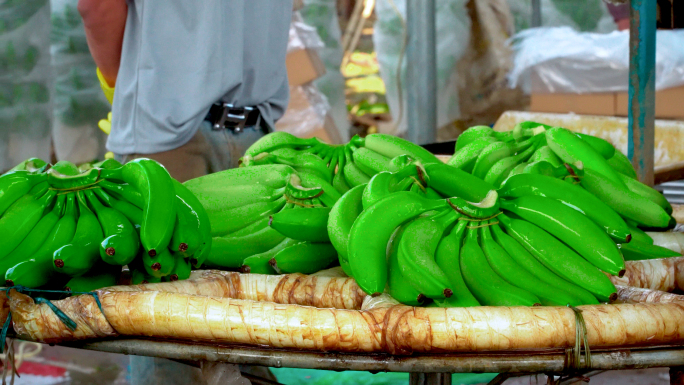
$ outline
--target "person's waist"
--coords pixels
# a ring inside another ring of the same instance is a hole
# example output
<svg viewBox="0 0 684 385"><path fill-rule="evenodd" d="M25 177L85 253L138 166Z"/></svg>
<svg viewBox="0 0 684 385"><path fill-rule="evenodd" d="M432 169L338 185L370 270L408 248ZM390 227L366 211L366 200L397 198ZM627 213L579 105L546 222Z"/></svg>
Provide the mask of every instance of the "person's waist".
<svg viewBox="0 0 684 385"><path fill-rule="evenodd" d="M262 122L260 111L256 106L236 107L229 103L214 103L211 107L204 120L210 122L213 129L217 130L224 129L229 129L238 132L245 128L256 127Z"/></svg>

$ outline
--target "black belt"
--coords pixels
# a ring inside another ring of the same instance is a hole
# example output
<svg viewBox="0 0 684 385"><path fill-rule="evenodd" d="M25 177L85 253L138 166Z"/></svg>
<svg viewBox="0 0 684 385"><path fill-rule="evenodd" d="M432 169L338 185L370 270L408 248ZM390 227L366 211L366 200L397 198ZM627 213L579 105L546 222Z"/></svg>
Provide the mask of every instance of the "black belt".
<svg viewBox="0 0 684 385"><path fill-rule="evenodd" d="M260 111L255 107L234 107L232 104L226 103L219 104L215 102L211 107L205 119L211 123L214 130L229 129L238 132L242 131L245 127L251 127L255 126L259 123Z"/></svg>

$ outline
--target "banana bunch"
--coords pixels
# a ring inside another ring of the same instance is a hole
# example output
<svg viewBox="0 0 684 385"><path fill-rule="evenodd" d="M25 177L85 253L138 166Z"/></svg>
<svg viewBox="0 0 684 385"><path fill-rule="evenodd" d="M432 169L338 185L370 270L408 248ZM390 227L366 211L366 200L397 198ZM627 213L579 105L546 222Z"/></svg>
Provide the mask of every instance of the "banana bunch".
<svg viewBox="0 0 684 385"><path fill-rule="evenodd" d="M115 284L124 266L128 265L135 283L189 278L192 263L199 266L211 250L210 223L201 205L188 189L173 179L159 163L148 159L138 159L123 165L112 159L79 167L71 163L63 161L51 166L38 159L29 159L0 177L0 231L5 230L1 243L0 270L8 285L20 285L32 288L43 287L65 287L72 291L87 291Z"/></svg>
<svg viewBox="0 0 684 385"><path fill-rule="evenodd" d="M621 249L626 259L658 258L675 255L666 249L651 245L653 241L643 230L663 231L671 228L677 223L671 216L672 208L662 194L637 180L636 173L627 157L605 140L589 135L574 133L565 129L528 121L519 124L510 132L495 132L489 127L479 126L468 129L458 139L454 156L449 160L449 164L467 171L480 178L494 183L502 197L519 197L523 195L539 195L559 199L572 207L581 207L582 212L600 222L613 238L621 244ZM615 229L608 228L606 222L619 225L621 232L634 235L635 239L616 236ZM525 153L529 154L531 148L536 149L525 161ZM567 184L574 184L581 188L568 188ZM499 173L502 167L506 169L505 175ZM572 206L580 200L584 205ZM508 166L519 161L513 168L502 166ZM560 181L553 181L549 179L556 178Z"/></svg>

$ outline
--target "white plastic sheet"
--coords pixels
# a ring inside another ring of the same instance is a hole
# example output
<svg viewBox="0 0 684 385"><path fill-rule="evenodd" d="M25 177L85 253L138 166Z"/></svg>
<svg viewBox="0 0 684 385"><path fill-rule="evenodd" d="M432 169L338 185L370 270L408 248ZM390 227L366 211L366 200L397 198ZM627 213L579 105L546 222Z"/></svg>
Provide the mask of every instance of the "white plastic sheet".
<svg viewBox="0 0 684 385"><path fill-rule="evenodd" d="M8 169L30 157L39 157L49 160L50 150L51 92L49 40L50 28L50 6L48 0L6 0L0 4L0 171Z"/></svg>
<svg viewBox="0 0 684 385"><path fill-rule="evenodd" d="M406 21L406 0L377 0L375 12L377 17L374 29L373 40L380 68L380 73L386 87L386 95L394 123L399 119L399 124L383 125L378 128L385 133L401 135L407 131L406 109L413 108L406 104L406 96L409 91L406 87L405 73L407 65L412 65L404 58L402 68L398 68L404 43L402 19ZM437 123L439 127L446 125L458 119L461 115L458 94L456 64L466 51L470 41L470 28L471 24L466 7L467 0L436 0L437 76ZM399 97L398 71L400 71L401 87L403 98Z"/></svg>
<svg viewBox="0 0 684 385"><path fill-rule="evenodd" d="M546 93L574 93L623 92L628 90L629 53L629 31L615 31L608 34L588 33L578 32L568 27L530 29L519 33L512 40L512 46L515 52L514 66L509 76L509 84L512 88L520 84L525 92ZM684 85L684 30L658 30L657 34L656 55L656 86L658 90Z"/></svg>

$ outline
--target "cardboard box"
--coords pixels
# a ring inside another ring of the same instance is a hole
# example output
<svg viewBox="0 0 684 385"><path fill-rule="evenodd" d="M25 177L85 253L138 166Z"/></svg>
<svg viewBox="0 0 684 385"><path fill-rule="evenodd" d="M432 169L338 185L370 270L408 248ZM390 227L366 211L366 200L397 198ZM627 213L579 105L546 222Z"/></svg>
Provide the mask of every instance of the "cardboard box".
<svg viewBox="0 0 684 385"><path fill-rule="evenodd" d="M587 115L616 116L628 116L628 94L625 92L615 93L575 94L531 94L531 100L530 111L537 112L564 113L573 113ZM684 119L684 86L662 90L656 92L656 106L655 117L663 119Z"/></svg>
<svg viewBox="0 0 684 385"><path fill-rule="evenodd" d="M659 91L656 92L656 109L655 114L657 118L678 119L684 119L684 86L680 86ZM616 115L621 116L628 116L628 104L629 102L628 93L616 93Z"/></svg>
<svg viewBox="0 0 684 385"><path fill-rule="evenodd" d="M286 59L286 64L288 75L289 86L299 86L310 82L322 76L326 72L324 64L315 50L311 49L298 49L288 53Z"/></svg>
<svg viewBox="0 0 684 385"><path fill-rule="evenodd" d="M293 11L297 11L304 7L304 0L294 0L293 3Z"/></svg>
<svg viewBox="0 0 684 385"><path fill-rule="evenodd" d="M599 94L531 94L531 100L530 111L542 112L565 113L573 112L577 114L598 115L614 115L615 111L615 97L613 93L601 93Z"/></svg>

